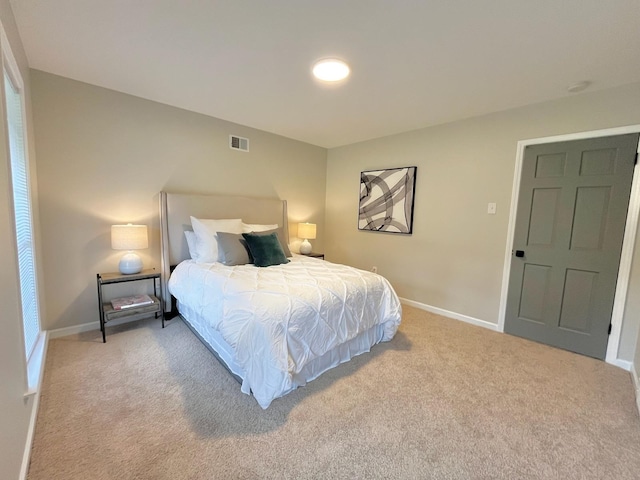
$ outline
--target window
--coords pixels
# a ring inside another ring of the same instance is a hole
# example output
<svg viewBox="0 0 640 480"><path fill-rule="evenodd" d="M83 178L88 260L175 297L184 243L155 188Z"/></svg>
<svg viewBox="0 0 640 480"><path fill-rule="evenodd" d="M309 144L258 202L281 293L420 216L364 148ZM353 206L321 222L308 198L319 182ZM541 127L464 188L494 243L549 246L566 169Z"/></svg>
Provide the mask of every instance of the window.
<svg viewBox="0 0 640 480"><path fill-rule="evenodd" d="M5 34L2 34L2 41L4 88L6 111L7 136L9 145L10 166L15 220L20 289L24 334L26 360L30 360L40 334L39 310L33 236L33 230L28 160L26 150L24 112L23 108L24 102L21 76L9 49Z"/></svg>

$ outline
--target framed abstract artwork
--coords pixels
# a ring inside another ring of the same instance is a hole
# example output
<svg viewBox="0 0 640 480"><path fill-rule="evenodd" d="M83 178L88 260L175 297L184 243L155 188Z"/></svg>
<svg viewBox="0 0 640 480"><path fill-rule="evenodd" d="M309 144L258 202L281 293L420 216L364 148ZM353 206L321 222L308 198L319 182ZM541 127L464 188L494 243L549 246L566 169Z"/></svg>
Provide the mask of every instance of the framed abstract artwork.
<svg viewBox="0 0 640 480"><path fill-rule="evenodd" d="M408 167L366 171L361 172L360 187L358 229L363 230L392 233L411 234L412 232L415 185L417 167Z"/></svg>

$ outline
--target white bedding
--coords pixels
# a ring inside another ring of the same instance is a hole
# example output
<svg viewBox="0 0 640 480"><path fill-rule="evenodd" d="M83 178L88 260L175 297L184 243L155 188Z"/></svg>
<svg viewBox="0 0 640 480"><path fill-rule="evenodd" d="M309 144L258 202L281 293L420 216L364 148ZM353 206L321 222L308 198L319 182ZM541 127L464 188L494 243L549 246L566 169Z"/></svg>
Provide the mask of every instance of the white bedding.
<svg viewBox="0 0 640 480"><path fill-rule="evenodd" d="M355 354L367 351L373 344L393 338L401 320L401 307L397 295L384 277L350 267L296 255L289 264L263 268L247 265L229 267L218 263L200 264L190 260L179 263L169 279L169 290L179 301L206 321L210 327L216 329L234 351L236 361L244 371L242 391L247 393L251 391L262 408L267 408L272 400L289 392L304 382L299 379L312 363L332 356L332 350L340 349L341 345L350 344L359 336L367 338L368 345L358 349ZM318 368L313 366L318 376Z"/></svg>

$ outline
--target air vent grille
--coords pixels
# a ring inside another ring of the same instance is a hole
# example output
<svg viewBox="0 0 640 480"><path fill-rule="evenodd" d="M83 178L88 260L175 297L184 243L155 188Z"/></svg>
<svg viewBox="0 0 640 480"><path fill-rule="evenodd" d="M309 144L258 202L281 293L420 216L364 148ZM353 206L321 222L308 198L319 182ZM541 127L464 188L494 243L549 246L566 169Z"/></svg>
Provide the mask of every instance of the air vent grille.
<svg viewBox="0 0 640 480"><path fill-rule="evenodd" d="M230 135L230 148L236 150L247 152L249 151L249 139L233 135Z"/></svg>

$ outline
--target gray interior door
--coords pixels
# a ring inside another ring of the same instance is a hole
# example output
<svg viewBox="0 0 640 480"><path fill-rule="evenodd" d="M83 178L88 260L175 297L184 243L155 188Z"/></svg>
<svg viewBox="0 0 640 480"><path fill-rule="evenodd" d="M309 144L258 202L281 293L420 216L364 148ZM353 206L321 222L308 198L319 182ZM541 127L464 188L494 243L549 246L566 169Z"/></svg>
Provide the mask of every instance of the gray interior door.
<svg viewBox="0 0 640 480"><path fill-rule="evenodd" d="M529 146L525 149L516 221L505 322L505 332L601 359L605 357L635 160L639 134L617 136Z"/></svg>

